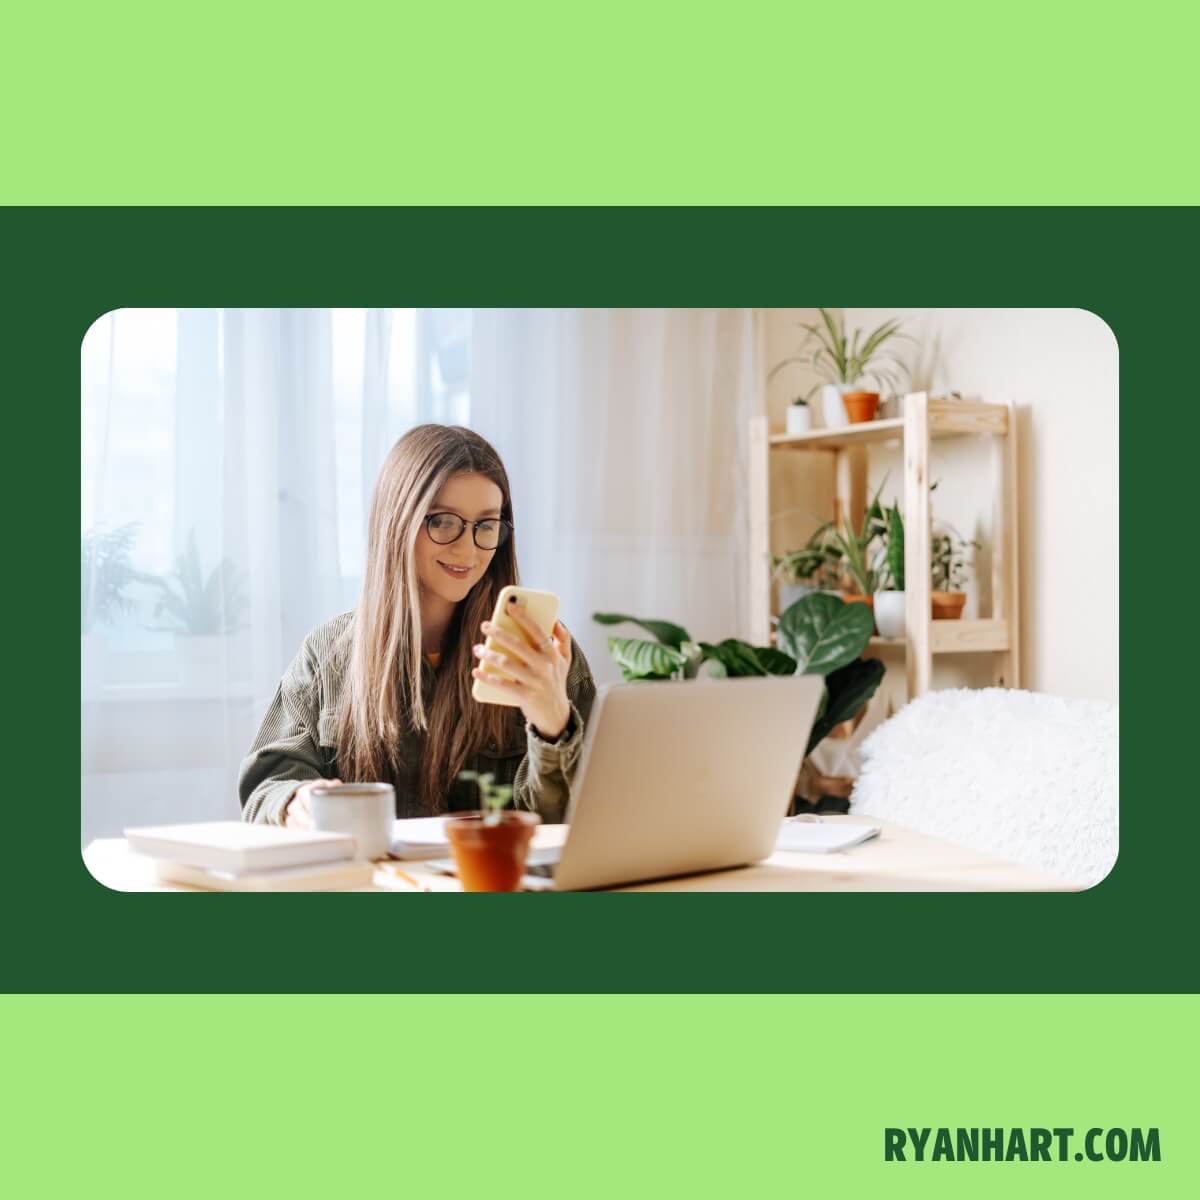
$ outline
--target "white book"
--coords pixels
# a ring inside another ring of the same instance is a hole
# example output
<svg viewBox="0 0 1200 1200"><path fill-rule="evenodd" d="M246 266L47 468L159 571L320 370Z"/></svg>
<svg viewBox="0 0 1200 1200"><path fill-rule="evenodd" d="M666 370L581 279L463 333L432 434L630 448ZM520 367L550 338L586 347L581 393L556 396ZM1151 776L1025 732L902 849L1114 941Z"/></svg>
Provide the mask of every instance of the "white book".
<svg viewBox="0 0 1200 1200"><path fill-rule="evenodd" d="M407 860L416 860L445 857L450 851L449 841L445 831L447 817L432 817L397 820L393 823L391 852L394 857Z"/></svg>
<svg viewBox="0 0 1200 1200"><path fill-rule="evenodd" d="M124 830L129 847L137 852L182 865L244 873L255 869L272 869L352 858L355 852L354 838L346 834L297 830L276 826L227 821L221 822L131 828Z"/></svg>
<svg viewBox="0 0 1200 1200"><path fill-rule="evenodd" d="M774 848L778 851L821 853L833 853L856 846L880 834L880 827L875 825L850 823L822 823L807 821L784 820Z"/></svg>
<svg viewBox="0 0 1200 1200"><path fill-rule="evenodd" d="M159 882L182 884L211 890L235 892L252 892L346 890L370 885L374 874L374 864L364 860L344 860L241 873L198 867L158 860L156 866Z"/></svg>

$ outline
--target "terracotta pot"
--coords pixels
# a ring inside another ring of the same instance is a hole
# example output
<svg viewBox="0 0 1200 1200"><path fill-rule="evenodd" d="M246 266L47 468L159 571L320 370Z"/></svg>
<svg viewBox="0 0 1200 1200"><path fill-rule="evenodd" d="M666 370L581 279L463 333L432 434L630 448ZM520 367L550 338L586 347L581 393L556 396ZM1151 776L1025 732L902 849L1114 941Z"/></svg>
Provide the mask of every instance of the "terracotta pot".
<svg viewBox="0 0 1200 1200"><path fill-rule="evenodd" d="M850 423L865 423L875 419L879 408L880 400L880 393L861 391L852 391L844 394L842 398Z"/></svg>
<svg viewBox="0 0 1200 1200"><path fill-rule="evenodd" d="M511 892L519 890L530 842L540 819L537 813L507 810L503 812L499 824L485 824L483 813L471 813L453 817L446 823L446 830L464 890L468 892Z"/></svg>
<svg viewBox="0 0 1200 1200"><path fill-rule="evenodd" d="M932 619L960 619L966 602L966 594L962 592L946 592L932 591L931 596Z"/></svg>

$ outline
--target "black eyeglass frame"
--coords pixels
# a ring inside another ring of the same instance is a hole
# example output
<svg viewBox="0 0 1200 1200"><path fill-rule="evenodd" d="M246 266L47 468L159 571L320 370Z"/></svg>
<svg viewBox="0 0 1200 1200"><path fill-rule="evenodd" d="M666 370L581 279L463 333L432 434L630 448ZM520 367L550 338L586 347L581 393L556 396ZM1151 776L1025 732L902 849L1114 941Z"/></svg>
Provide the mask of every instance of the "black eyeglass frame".
<svg viewBox="0 0 1200 1200"><path fill-rule="evenodd" d="M474 522L469 522L455 513L444 511L428 513L424 519L427 534L434 543L440 545L451 545L459 540L469 526L471 530L472 539L477 548L487 551L498 550L513 533L513 522L503 518L487 518ZM432 530L431 523L436 517L453 517L461 524L458 533L448 541L442 541L435 537ZM481 545L478 541L478 525L496 523L500 528L496 544L490 547Z"/></svg>

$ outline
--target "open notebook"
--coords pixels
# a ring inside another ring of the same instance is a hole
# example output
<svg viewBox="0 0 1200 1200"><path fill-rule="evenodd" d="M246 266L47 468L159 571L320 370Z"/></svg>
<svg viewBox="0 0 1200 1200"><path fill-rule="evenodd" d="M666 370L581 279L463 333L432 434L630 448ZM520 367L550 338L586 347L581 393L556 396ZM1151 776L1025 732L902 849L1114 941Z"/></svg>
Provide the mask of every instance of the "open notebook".
<svg viewBox="0 0 1200 1200"><path fill-rule="evenodd" d="M800 820L784 820L774 848L778 851L820 853L833 853L856 846L877 836L880 832L880 826L867 824L837 823L823 823Z"/></svg>

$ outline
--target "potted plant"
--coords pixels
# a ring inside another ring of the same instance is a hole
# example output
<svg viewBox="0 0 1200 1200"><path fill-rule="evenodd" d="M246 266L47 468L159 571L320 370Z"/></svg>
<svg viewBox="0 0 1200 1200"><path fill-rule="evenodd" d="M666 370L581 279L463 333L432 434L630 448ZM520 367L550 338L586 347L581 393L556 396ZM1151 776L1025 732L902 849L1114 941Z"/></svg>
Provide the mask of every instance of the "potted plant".
<svg viewBox="0 0 1200 1200"><path fill-rule="evenodd" d="M781 613L797 600L814 591L838 590L841 553L832 540L832 522L824 522L813 533L803 547L771 558L772 574L779 586L780 608Z"/></svg>
<svg viewBox="0 0 1200 1200"><path fill-rule="evenodd" d="M845 520L842 528L834 530L832 535L851 585L858 590L842 592L842 599L850 603L861 603L873 610L875 594L882 588L885 577L882 561L883 553L875 544L887 531L886 517L877 492L864 514L861 529L855 530L849 519Z"/></svg>
<svg viewBox="0 0 1200 1200"><path fill-rule="evenodd" d="M189 534L187 552L177 558L175 571L152 581L163 591L155 609L155 618L167 617L168 624L159 629L179 635L184 684L200 689L218 690L224 686L224 666L226 662L241 666L247 656L229 645L229 637L244 628L241 617L249 606L242 590L242 576L230 559L223 559L206 575L202 568L194 528Z"/></svg>
<svg viewBox="0 0 1200 1200"><path fill-rule="evenodd" d="M837 596L822 592L806 595L785 610L778 623L778 647L756 647L733 637L716 644L693 641L686 629L672 622L642 619L619 613L593 613L593 619L602 625L636 624L656 640L610 636L608 650L626 681L675 680L714 677L815 674L825 678L825 698L804 749L805 758L838 724L856 717L879 686L885 667L878 660L860 658L873 632L871 613L860 606L845 603Z"/></svg>
<svg viewBox="0 0 1200 1200"><path fill-rule="evenodd" d="M885 547L886 586L877 591L874 606L876 624L881 636L890 640L905 637L905 596L904 529L903 520L897 505L885 510L886 528Z"/></svg>
<svg viewBox="0 0 1200 1200"><path fill-rule="evenodd" d="M532 812L504 809L513 794L511 786L494 784L494 774L463 771L458 776L460 780L477 782L482 807L479 812L456 814L447 821L446 830L464 890L468 892L513 892L519 890L530 842L541 817Z"/></svg>
<svg viewBox="0 0 1200 1200"><path fill-rule="evenodd" d="M852 424L875 420L883 390L896 391L907 370L893 349L897 340L912 340L901 331L902 323L897 319L887 320L869 332L858 329L848 336L841 316L835 317L821 307L821 325L799 322L805 337L796 353L781 360L768 374L768 380L789 364L802 364L817 372L826 383L814 385L805 399L823 386L832 385L840 393L845 415ZM827 406L824 413L826 426L838 426L844 422Z"/></svg>
<svg viewBox="0 0 1200 1200"><path fill-rule="evenodd" d="M963 539L952 527L944 526L931 535L931 603L933 619L960 619L966 602L966 593L962 590L969 575L966 553L968 548L980 549L979 543Z"/></svg>
<svg viewBox="0 0 1200 1200"><path fill-rule="evenodd" d="M811 411L808 406L808 400L805 396L795 398L788 407L786 421L786 431L789 435L808 433L812 427Z"/></svg>
<svg viewBox="0 0 1200 1200"><path fill-rule="evenodd" d="M81 543L81 672L84 691L94 694L103 685L104 665L104 641L96 631L97 626L132 608L132 602L125 593L132 583L145 581L148 577L133 568L128 559L137 535L138 523L130 523L112 530L98 525L83 535Z"/></svg>

